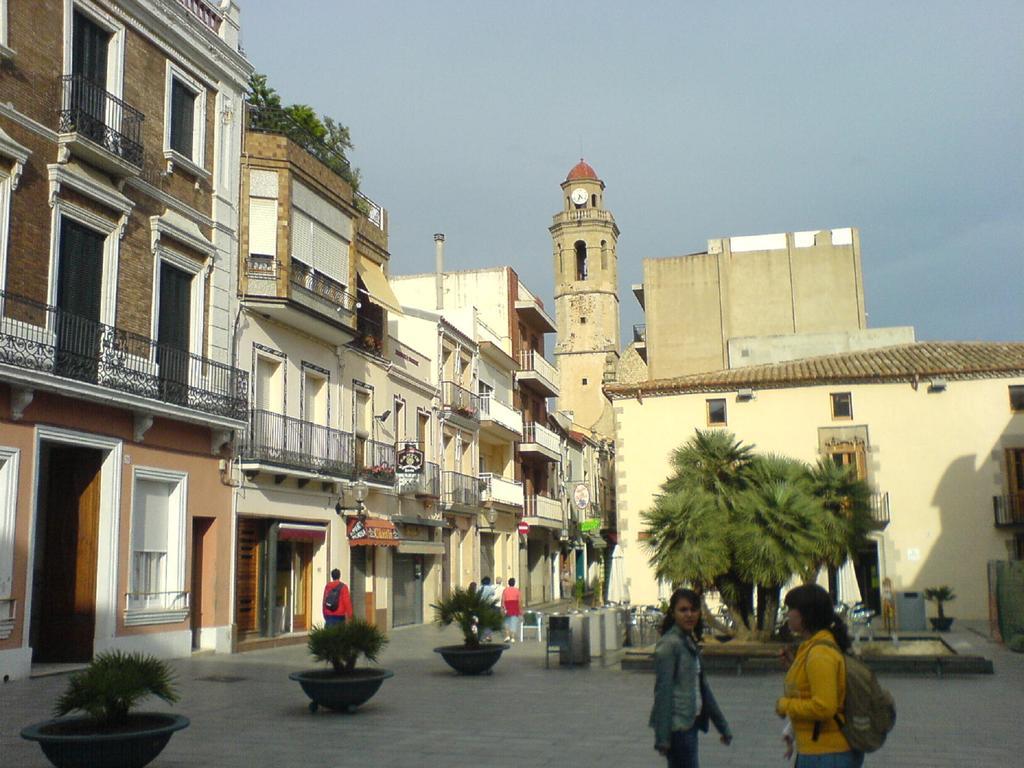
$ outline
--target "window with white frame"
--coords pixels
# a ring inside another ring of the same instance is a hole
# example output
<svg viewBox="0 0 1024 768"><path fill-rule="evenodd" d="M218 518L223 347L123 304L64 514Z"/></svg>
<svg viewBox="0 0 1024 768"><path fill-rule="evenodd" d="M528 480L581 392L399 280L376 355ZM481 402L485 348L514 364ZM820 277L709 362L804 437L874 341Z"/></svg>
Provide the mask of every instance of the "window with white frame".
<svg viewBox="0 0 1024 768"><path fill-rule="evenodd" d="M0 446L0 600L10 598L13 590L13 568L15 549L15 526L17 491L17 476L20 452L16 449Z"/></svg>
<svg viewBox="0 0 1024 768"><path fill-rule="evenodd" d="M185 590L185 537L187 475L154 469L137 468L135 473L132 508L130 576L128 611L187 611L188 602Z"/></svg>
<svg viewBox="0 0 1024 768"><path fill-rule="evenodd" d="M202 84L169 61L166 66L164 125L164 154L170 168L179 165L195 175L208 176L205 166L206 89Z"/></svg>
<svg viewBox="0 0 1024 768"><path fill-rule="evenodd" d="M8 0L0 0L0 58L10 58L14 56L14 51L9 47L8 28Z"/></svg>
<svg viewBox="0 0 1024 768"><path fill-rule="evenodd" d="M263 264L263 270L268 270L273 273L274 261L277 255L277 213L279 180L277 171L251 170L249 174L249 227L248 250L250 259L270 261L269 266ZM258 263L256 269L262 271ZM250 270L254 270L251 263Z"/></svg>

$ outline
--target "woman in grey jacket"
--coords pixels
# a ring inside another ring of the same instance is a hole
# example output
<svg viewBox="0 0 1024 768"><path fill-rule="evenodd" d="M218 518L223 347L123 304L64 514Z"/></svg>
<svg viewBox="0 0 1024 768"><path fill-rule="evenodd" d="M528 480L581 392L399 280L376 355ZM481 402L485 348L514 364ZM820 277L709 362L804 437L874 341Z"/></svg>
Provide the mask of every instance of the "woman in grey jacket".
<svg viewBox="0 0 1024 768"><path fill-rule="evenodd" d="M650 725L655 730L655 750L667 757L669 768L698 768L698 730L707 732L709 720L714 723L723 744L728 745L732 740L731 731L704 677L700 659L701 607L700 597L690 589L677 589L671 596L668 612L662 626L662 636L656 646L654 655L656 679Z"/></svg>

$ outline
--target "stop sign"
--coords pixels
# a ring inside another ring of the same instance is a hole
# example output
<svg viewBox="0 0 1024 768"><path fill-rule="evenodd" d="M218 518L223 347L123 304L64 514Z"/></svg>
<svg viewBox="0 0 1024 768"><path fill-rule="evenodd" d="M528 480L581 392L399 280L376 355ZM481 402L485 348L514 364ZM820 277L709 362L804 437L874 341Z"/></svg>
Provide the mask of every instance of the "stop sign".
<svg viewBox="0 0 1024 768"><path fill-rule="evenodd" d="M529 524L525 521L520 521L518 524L518 530L519 534L526 535L529 530Z"/></svg>

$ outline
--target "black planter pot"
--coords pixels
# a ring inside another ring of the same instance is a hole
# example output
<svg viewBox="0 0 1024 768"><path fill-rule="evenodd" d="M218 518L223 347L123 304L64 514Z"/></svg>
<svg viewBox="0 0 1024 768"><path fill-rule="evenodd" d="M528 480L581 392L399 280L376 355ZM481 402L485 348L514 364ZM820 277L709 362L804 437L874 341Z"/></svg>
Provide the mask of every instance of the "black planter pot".
<svg viewBox="0 0 1024 768"><path fill-rule="evenodd" d="M91 717L77 717L48 720L25 728L20 732L23 738L39 743L46 757L58 768L141 768L155 759L167 744L174 732L185 728L191 723L185 716L157 713L138 713L130 716L128 726L117 733L98 732L91 728Z"/></svg>
<svg viewBox="0 0 1024 768"><path fill-rule="evenodd" d="M929 619L932 626L935 631L945 632L950 630L954 620L952 617L933 617Z"/></svg>
<svg viewBox="0 0 1024 768"><path fill-rule="evenodd" d="M508 649L510 646L506 644L484 644L475 648L468 647L464 645L444 646L433 649L440 654L447 664L462 675L479 675L489 672L500 658L504 650Z"/></svg>
<svg viewBox="0 0 1024 768"><path fill-rule="evenodd" d="M331 668L290 673L289 679L299 682L303 690L310 699L309 710L315 713L320 706L335 710L351 711L369 700L380 688L384 680L395 675L390 669L357 669L350 673L337 674Z"/></svg>

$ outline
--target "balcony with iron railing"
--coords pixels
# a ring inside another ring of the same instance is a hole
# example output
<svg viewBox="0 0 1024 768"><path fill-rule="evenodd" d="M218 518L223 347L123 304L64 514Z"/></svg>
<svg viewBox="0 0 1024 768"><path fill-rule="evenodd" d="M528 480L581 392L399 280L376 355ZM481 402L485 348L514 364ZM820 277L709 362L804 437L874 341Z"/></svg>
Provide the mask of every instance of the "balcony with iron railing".
<svg viewBox="0 0 1024 768"><path fill-rule="evenodd" d="M399 489L401 493L413 495L422 498L441 498L441 474L438 464L431 462L424 462L421 471L416 474L398 474Z"/></svg>
<svg viewBox="0 0 1024 768"><path fill-rule="evenodd" d="M460 507L467 510L479 507L481 497L480 480L477 476L464 474L453 471L442 471L442 501L448 507Z"/></svg>
<svg viewBox="0 0 1024 768"><path fill-rule="evenodd" d="M561 502L557 499L540 494L533 494L525 496L525 510L524 515L527 517L534 517L544 521L555 523L562 525L564 523Z"/></svg>
<svg viewBox="0 0 1024 768"><path fill-rule="evenodd" d="M494 473L481 473L480 477L482 489L481 494L481 500L486 503L497 503L521 509L524 507L524 494L522 482L508 479Z"/></svg>
<svg viewBox="0 0 1024 768"><path fill-rule="evenodd" d="M871 514L871 521L872 527L879 529L883 529L888 526L890 519L890 513L889 496L888 492L871 492L869 499L869 506Z"/></svg>
<svg viewBox="0 0 1024 768"><path fill-rule="evenodd" d="M262 464L339 479L356 479L359 471L353 434L325 426L259 409L253 409L249 426L238 450L243 466L247 464Z"/></svg>
<svg viewBox="0 0 1024 768"><path fill-rule="evenodd" d="M524 424L522 439L518 446L520 455L527 455L549 461L559 461L561 457L561 447L558 435L551 430L537 422Z"/></svg>
<svg viewBox="0 0 1024 768"><path fill-rule="evenodd" d="M546 360L540 352L529 350L520 351L519 358L520 370L516 372L516 379L517 383L528 388L544 397L556 397L559 392L557 384L557 371L553 365Z"/></svg>
<svg viewBox="0 0 1024 768"><path fill-rule="evenodd" d="M248 374L236 368L145 337L0 290L0 377L3 366L33 372L34 376L12 373L7 375L23 386L52 385L61 389L74 382L76 394L109 401L109 392L116 392L125 407L141 406L151 409L161 404L192 413L190 420L199 414L236 421L245 421L248 413Z"/></svg>
<svg viewBox="0 0 1024 768"><path fill-rule="evenodd" d="M480 396L475 394L456 383L451 381L443 381L441 387L442 405L445 411L454 419L460 422L461 426L471 429L478 428L480 420Z"/></svg>
<svg viewBox="0 0 1024 768"><path fill-rule="evenodd" d="M523 431L523 423L522 412L496 399L492 393L479 396L481 429L508 440L513 440L521 438Z"/></svg>
<svg viewBox="0 0 1024 768"><path fill-rule="evenodd" d="M143 114L84 75L71 74L60 76L60 99L58 111L58 141L63 149L83 159L104 171L118 177L137 175L142 169L144 158L142 135Z"/></svg>
<svg viewBox="0 0 1024 768"><path fill-rule="evenodd" d="M219 9L209 0L178 0L176 1L197 18L203 25L207 27L215 33L219 32L223 17Z"/></svg>
<svg viewBox="0 0 1024 768"><path fill-rule="evenodd" d="M1007 527L1024 526L1024 492L1005 495L997 495L993 497L994 525L1001 528Z"/></svg>
<svg viewBox="0 0 1024 768"><path fill-rule="evenodd" d="M366 482L389 486L393 486L396 481L396 448L393 444L372 440L364 440L358 437L356 450L361 476Z"/></svg>

